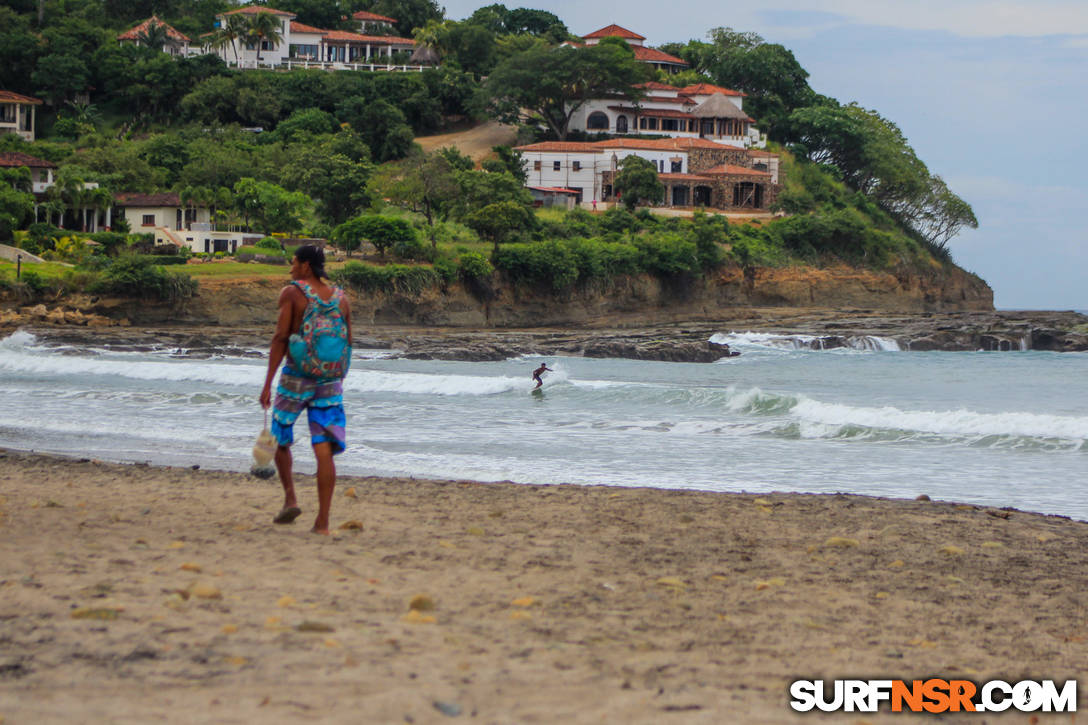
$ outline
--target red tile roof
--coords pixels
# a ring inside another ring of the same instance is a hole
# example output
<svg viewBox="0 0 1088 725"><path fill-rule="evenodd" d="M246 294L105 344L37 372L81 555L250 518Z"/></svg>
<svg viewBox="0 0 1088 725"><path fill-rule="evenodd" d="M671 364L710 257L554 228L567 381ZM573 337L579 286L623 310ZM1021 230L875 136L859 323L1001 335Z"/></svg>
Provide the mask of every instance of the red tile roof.
<svg viewBox="0 0 1088 725"><path fill-rule="evenodd" d="M747 96L744 93L734 90L706 83L699 83L682 88L680 92L686 95L712 95L716 93L720 93L729 96Z"/></svg>
<svg viewBox="0 0 1088 725"><path fill-rule="evenodd" d="M670 150L685 151L693 148L743 152L744 148L715 142L700 138L663 138L659 139L617 138L595 142L573 142L549 141L520 146L515 150L534 152L595 152L611 149Z"/></svg>
<svg viewBox="0 0 1088 725"><path fill-rule="evenodd" d="M760 171L745 167L728 164L723 164L703 171L704 174L723 175L739 175L750 176L769 177L771 174L765 171Z"/></svg>
<svg viewBox="0 0 1088 725"><path fill-rule="evenodd" d="M276 15L290 17L296 17L296 14L258 5L250 5L227 12L218 14L222 16L238 14L251 15L255 15L261 12L267 12Z"/></svg>
<svg viewBox="0 0 1088 725"><path fill-rule="evenodd" d="M179 194L175 192L153 193L125 192L115 193L114 198L118 206L127 207L177 207L181 206Z"/></svg>
<svg viewBox="0 0 1088 725"><path fill-rule="evenodd" d="M573 195L577 195L579 192L575 190L558 187L549 187L531 186L526 188L543 192L568 194Z"/></svg>
<svg viewBox="0 0 1088 725"><path fill-rule="evenodd" d="M637 84L635 84L634 88L641 88L649 90L680 91L680 88L658 82L653 81Z"/></svg>
<svg viewBox="0 0 1088 725"><path fill-rule="evenodd" d="M329 31L300 23L295 21L290 21L290 29L292 33L305 33L326 35Z"/></svg>
<svg viewBox="0 0 1088 725"><path fill-rule="evenodd" d="M325 40L390 45L415 45L416 40L408 38L402 38L394 36L378 36L364 35L346 31L333 30L329 31L325 31Z"/></svg>
<svg viewBox="0 0 1088 725"><path fill-rule="evenodd" d="M37 168L57 168L55 163L18 152L0 152L0 167L12 167L16 168L20 167Z"/></svg>
<svg viewBox="0 0 1088 725"><path fill-rule="evenodd" d="M711 178L697 174L671 173L660 173L658 176L659 179L667 181L697 181L712 182Z"/></svg>
<svg viewBox="0 0 1088 725"><path fill-rule="evenodd" d="M522 151L539 152L599 152L594 142L571 142L547 141L516 147L516 150Z"/></svg>
<svg viewBox="0 0 1088 725"><path fill-rule="evenodd" d="M0 90L0 101L17 103L22 104L40 105L44 102L36 98L23 95L9 91Z"/></svg>
<svg viewBox="0 0 1088 725"><path fill-rule="evenodd" d="M663 109L647 109L643 108L637 110L633 108L618 106L609 106L610 110L625 112L635 113L640 116L645 117L668 118L683 118L687 119L696 118L692 114L677 110Z"/></svg>
<svg viewBox="0 0 1088 725"><path fill-rule="evenodd" d="M355 12L352 17L357 20L364 21L378 21L392 23L398 23L396 19L364 11Z"/></svg>
<svg viewBox="0 0 1088 725"><path fill-rule="evenodd" d="M617 37L626 39L645 40L645 37L624 28L615 24L611 24L607 26L582 37L585 39L589 39L613 37Z"/></svg>
<svg viewBox="0 0 1088 725"><path fill-rule="evenodd" d="M652 48L637 46L631 47L635 55L635 59L641 61L645 62L668 63L687 66L690 64L687 61L659 50Z"/></svg>
<svg viewBox="0 0 1088 725"><path fill-rule="evenodd" d="M742 148L718 143L700 138L632 139L613 139L593 143L600 148L619 148L653 150L674 150L681 151L694 148L737 151L743 152Z"/></svg>
<svg viewBox="0 0 1088 725"><path fill-rule="evenodd" d="M143 33L150 27L152 23L163 26L166 31L167 37L173 40L186 43L191 42L189 38L172 27L168 24L161 21L158 17L153 15L152 17L144 21L133 28L117 36L117 40L138 40Z"/></svg>

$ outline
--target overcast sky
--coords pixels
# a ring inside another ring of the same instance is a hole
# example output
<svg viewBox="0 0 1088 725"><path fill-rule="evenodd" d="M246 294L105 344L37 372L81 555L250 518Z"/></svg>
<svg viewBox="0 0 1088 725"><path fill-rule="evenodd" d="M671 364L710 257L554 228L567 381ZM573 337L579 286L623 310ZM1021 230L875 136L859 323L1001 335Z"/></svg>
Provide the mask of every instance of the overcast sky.
<svg viewBox="0 0 1088 725"><path fill-rule="evenodd" d="M974 207L980 229L963 233L950 244L956 262L991 283L997 308L1088 309L1085 272L1088 267L1088 146L1085 135L1088 99L1088 2L1077 0L766 0L750 8L696 0L630 0L623 4L543 0L536 2L506 2L507 7L531 7L552 11L580 36L613 22L646 36L648 45L705 38L707 29L722 26L757 33L790 49L810 75L812 89L845 103L854 101L896 122L926 165ZM447 18L462 19L487 2L446 0Z"/></svg>

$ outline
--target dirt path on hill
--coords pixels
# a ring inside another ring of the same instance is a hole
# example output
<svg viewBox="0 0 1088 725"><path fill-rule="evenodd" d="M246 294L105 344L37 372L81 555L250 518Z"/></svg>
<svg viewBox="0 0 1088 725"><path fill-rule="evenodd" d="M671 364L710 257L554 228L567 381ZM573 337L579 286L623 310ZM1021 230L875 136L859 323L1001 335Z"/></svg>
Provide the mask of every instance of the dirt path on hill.
<svg viewBox="0 0 1088 725"><path fill-rule="evenodd" d="M516 130L514 126L502 124L496 121L490 121L466 130L456 132L416 138L416 142L427 152L450 146L457 148L461 153L469 156L478 163L491 154L492 147L499 145L512 145L516 140Z"/></svg>

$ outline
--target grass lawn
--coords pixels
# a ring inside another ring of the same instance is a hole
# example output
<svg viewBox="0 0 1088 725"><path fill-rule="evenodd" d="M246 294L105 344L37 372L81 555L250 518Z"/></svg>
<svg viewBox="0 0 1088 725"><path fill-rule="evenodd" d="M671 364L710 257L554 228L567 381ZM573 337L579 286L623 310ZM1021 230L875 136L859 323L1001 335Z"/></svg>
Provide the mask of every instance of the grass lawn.
<svg viewBox="0 0 1088 725"><path fill-rule="evenodd" d="M70 265L55 262L33 263L24 263L21 268L22 272L33 272L44 278L59 278L64 276L65 272L72 271L75 269ZM4 260L0 260L0 275L13 281L15 280L16 270L16 266L15 262Z"/></svg>
<svg viewBox="0 0 1088 725"><path fill-rule="evenodd" d="M191 264L166 267L178 271L195 278L219 278L263 276L289 278L289 266L238 262L221 262L217 263Z"/></svg>

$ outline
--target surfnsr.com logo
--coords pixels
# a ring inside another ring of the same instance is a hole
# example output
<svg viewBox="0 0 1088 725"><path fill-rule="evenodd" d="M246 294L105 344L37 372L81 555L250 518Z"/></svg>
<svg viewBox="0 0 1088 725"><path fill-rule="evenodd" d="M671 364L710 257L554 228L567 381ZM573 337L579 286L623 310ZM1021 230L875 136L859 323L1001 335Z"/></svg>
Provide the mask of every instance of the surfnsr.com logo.
<svg viewBox="0 0 1088 725"><path fill-rule="evenodd" d="M790 685L791 707L794 711L807 712L815 709L826 712L877 712L885 702L891 712L937 713L952 712L1002 712L1011 708L1023 712L1077 712L1077 680L1069 680L1059 685L1052 680L1009 682L994 680L979 685L967 680L949 680L932 678L925 680L836 680L826 683L822 680L797 680Z"/></svg>

